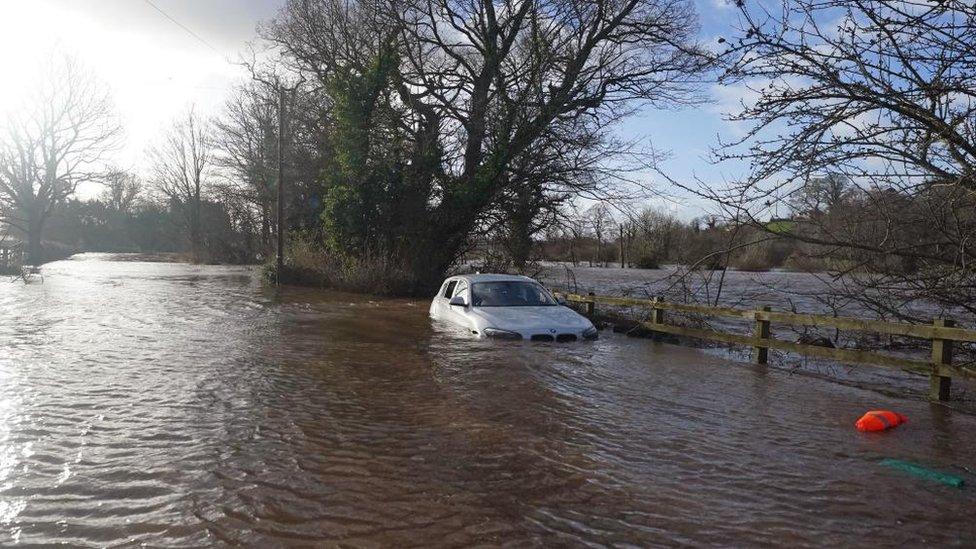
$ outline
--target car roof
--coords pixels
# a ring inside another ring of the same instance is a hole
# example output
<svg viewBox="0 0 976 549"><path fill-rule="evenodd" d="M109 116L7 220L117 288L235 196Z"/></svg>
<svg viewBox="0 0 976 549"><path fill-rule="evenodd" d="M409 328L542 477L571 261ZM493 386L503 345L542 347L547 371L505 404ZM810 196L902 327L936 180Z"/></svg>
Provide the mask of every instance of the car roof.
<svg viewBox="0 0 976 549"><path fill-rule="evenodd" d="M480 273L475 274L468 274L451 277L447 280L464 280L471 284L482 282L518 281L524 281L535 282L534 280L528 277L519 275Z"/></svg>

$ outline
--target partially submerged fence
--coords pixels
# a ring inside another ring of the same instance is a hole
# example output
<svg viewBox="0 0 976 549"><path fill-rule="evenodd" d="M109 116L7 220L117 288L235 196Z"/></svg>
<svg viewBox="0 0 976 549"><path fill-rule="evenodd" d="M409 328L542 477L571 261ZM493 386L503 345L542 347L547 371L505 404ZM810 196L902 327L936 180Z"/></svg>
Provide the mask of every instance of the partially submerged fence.
<svg viewBox="0 0 976 549"><path fill-rule="evenodd" d="M650 331L752 347L754 360L759 364L767 364L769 349L788 351L811 357L835 360L844 363L857 363L870 364L925 374L930 377L930 399L949 400L952 378L976 378L976 371L952 365L953 342L976 342L976 330L957 328L950 319L935 319L931 325L922 325L819 315L772 311L769 307L753 310L666 302L659 298L653 300L576 294L555 292L569 302L585 304L587 313L592 316L597 303L616 306L647 308L651 311L650 322L641 322ZM827 347L781 340L772 337L771 326L773 322L793 326L811 326L928 339L931 347L931 361L924 361L863 350ZM666 322L666 311L735 318L755 322L752 336L670 324Z"/></svg>

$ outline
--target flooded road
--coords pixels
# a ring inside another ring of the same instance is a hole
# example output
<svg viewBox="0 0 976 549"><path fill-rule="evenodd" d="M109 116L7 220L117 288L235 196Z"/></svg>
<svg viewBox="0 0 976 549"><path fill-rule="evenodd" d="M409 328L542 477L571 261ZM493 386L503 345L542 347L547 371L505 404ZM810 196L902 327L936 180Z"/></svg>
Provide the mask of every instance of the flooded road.
<svg viewBox="0 0 976 549"><path fill-rule="evenodd" d="M245 544L266 547L315 544L423 546L510 545L971 545L975 535L976 478L966 471L976 469L976 418L916 400L899 399L810 377L729 362L699 351L606 334L594 344L501 344L458 339L429 325L426 302L370 299L297 288L265 289L243 268L114 261L91 255L45 266L45 284L0 283L0 545L64 543L88 546ZM884 457L904 458L964 476L970 486L955 490L879 466ZM852 429L857 416L872 408L894 409L910 417L910 423L885 435L863 435Z"/></svg>

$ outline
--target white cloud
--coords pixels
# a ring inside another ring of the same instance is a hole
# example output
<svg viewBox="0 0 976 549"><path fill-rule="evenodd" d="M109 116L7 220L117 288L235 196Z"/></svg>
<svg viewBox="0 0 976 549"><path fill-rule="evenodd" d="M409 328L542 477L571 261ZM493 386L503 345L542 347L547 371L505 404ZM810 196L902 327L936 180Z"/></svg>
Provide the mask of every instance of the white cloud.
<svg viewBox="0 0 976 549"><path fill-rule="evenodd" d="M728 116L740 112L745 104L746 107L754 105L760 96L755 83L740 82L735 84L716 84L711 87L710 92L713 101L710 105L712 112L725 116Z"/></svg>

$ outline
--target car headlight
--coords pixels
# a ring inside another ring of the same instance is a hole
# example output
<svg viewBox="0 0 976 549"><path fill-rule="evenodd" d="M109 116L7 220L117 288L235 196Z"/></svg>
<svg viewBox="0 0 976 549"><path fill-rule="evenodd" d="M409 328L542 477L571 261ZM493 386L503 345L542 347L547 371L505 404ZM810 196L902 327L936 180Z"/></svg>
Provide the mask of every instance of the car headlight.
<svg viewBox="0 0 976 549"><path fill-rule="evenodd" d="M592 340L598 338L598 331L596 327L592 326L583 331L582 335L583 339Z"/></svg>
<svg viewBox="0 0 976 549"><path fill-rule="evenodd" d="M489 327L484 329L483 332L486 337L495 339L522 340L522 335L516 332Z"/></svg>

